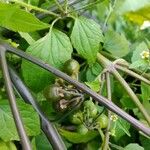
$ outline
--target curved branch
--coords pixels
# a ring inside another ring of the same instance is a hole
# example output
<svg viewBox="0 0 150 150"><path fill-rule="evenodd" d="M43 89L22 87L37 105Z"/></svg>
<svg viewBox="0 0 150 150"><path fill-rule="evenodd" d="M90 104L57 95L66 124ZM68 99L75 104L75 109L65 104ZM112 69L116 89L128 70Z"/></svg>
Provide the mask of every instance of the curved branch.
<svg viewBox="0 0 150 150"><path fill-rule="evenodd" d="M46 136L49 141L54 149L59 150L66 150L66 147L61 138L54 125L50 123L46 116L45 115L41 110L39 104L38 106L37 100L33 97L29 91L29 89L27 88L19 77L13 69L9 66L9 71L11 79L15 87L25 102L31 104L36 111L40 117L41 121L42 129Z"/></svg>
<svg viewBox="0 0 150 150"><path fill-rule="evenodd" d="M6 88L7 94L8 92L9 102L13 116L17 129L23 149L25 150L28 149L26 150L31 150L31 146L27 135L26 134L23 124L18 108L16 103L16 99L13 91L12 84L9 74L7 65L5 52L6 52L5 48L0 46L0 60L2 68L2 70L4 77Z"/></svg>
<svg viewBox="0 0 150 150"><path fill-rule="evenodd" d="M107 68L109 72L119 81L122 86L126 91L129 95L133 101L139 109L145 118L149 125L150 125L150 117L149 115L142 104L141 103L137 96L136 95L132 90L125 80L122 77L116 69L113 63L106 58L102 55L99 53L98 52L97 57L98 61L106 68L107 71Z"/></svg>
<svg viewBox="0 0 150 150"><path fill-rule="evenodd" d="M5 47L8 51L9 52L13 53L35 64L36 64L42 68L65 80L79 89L83 91L101 104L108 108L110 110L117 114L121 117L128 121L129 122L136 128L140 130L147 135L150 136L150 128L149 128L145 126L137 120L128 114L113 103L109 101L104 97L100 95L93 91L83 84L75 80L74 80L69 76L57 69L49 65L44 63L43 61L39 60L38 59L31 56L22 51L12 47L13 46L7 45L9 44L2 43L1 45Z"/></svg>

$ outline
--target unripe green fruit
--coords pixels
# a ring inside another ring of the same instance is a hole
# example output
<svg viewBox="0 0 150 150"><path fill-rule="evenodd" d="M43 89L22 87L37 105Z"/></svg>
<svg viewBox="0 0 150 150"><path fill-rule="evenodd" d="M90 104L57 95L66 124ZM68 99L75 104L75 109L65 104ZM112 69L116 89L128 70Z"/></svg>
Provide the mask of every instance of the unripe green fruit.
<svg viewBox="0 0 150 150"><path fill-rule="evenodd" d="M107 128L108 124L108 117L104 114L100 115L97 119L97 124L100 128L104 129L102 128Z"/></svg>
<svg viewBox="0 0 150 150"><path fill-rule="evenodd" d="M69 59L71 60L66 61L64 65L64 71L69 75L77 74L79 71L80 67L79 63L75 60L73 59Z"/></svg>
<svg viewBox="0 0 150 150"><path fill-rule="evenodd" d="M82 124L83 120L83 114L80 110L79 112L74 113L70 118L71 123L79 125L80 124Z"/></svg>
<svg viewBox="0 0 150 150"><path fill-rule="evenodd" d="M43 93L46 99L52 101L56 101L60 100L61 96L60 98L59 91L59 87L53 84L54 85L51 85L47 87L44 89L44 93Z"/></svg>
<svg viewBox="0 0 150 150"><path fill-rule="evenodd" d="M80 124L77 128L77 132L81 134L85 134L89 131L88 130L83 124L81 126Z"/></svg>
<svg viewBox="0 0 150 150"><path fill-rule="evenodd" d="M87 100L89 101L85 101L84 104L84 108L87 109L88 109L90 117L94 117L92 118L96 117L97 113L97 108L93 102L91 101L93 100Z"/></svg>

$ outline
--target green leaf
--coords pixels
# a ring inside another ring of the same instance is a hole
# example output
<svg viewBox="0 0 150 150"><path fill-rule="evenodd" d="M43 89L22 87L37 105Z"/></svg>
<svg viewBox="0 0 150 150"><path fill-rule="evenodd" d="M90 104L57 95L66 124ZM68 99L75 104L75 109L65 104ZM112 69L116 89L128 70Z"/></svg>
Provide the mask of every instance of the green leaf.
<svg viewBox="0 0 150 150"><path fill-rule="evenodd" d="M97 63L95 63L87 69L86 73L86 77L87 81L92 82L94 80L95 80L96 77L101 73L102 69L102 68L99 63L95 62Z"/></svg>
<svg viewBox="0 0 150 150"><path fill-rule="evenodd" d="M144 148L144 150L149 150L150 146L150 138L147 138L141 135L140 136L140 140L141 144Z"/></svg>
<svg viewBox="0 0 150 150"><path fill-rule="evenodd" d="M102 32L99 25L95 22L94 21L83 17L78 17L80 18L76 18L74 26L72 31L71 38L72 43L74 47L81 56L87 60L90 65L94 63L96 61L96 57L97 53L99 50L99 46L100 42L103 42L103 37Z"/></svg>
<svg viewBox="0 0 150 150"><path fill-rule="evenodd" d="M132 143L128 145L123 149L126 150L144 150L144 148L139 145L135 143Z"/></svg>
<svg viewBox="0 0 150 150"><path fill-rule="evenodd" d="M133 55L131 59L132 63L139 60L143 60L142 59L140 54L144 51L148 51L148 48L146 44L144 43L146 42L143 42L138 45L133 53Z"/></svg>
<svg viewBox="0 0 150 150"><path fill-rule="evenodd" d="M104 44L104 48L115 56L122 57L128 54L129 52L129 44L127 40L123 34L120 34L112 30L108 30L105 35Z"/></svg>
<svg viewBox="0 0 150 150"><path fill-rule="evenodd" d="M14 121L9 104L7 100L1 100L0 103L0 121L1 119L0 128L0 137L3 141L7 142L8 141L15 140L19 140L19 139L16 128ZM24 126L28 136L34 136L39 134L40 132L40 123L39 118L37 114L32 107L28 104L26 104L20 100L17 100L17 104L24 124Z"/></svg>
<svg viewBox="0 0 150 150"><path fill-rule="evenodd" d="M12 142L5 142L1 140L0 141L0 149L3 150L17 150L17 149L14 143Z"/></svg>
<svg viewBox="0 0 150 150"><path fill-rule="evenodd" d="M41 134L35 137L35 142L37 150L53 150L53 149L51 145L48 140L44 134Z"/></svg>
<svg viewBox="0 0 150 150"><path fill-rule="evenodd" d="M46 63L58 68L61 69L64 63L65 62L71 58L72 48L72 46L69 39L66 34L55 29L52 29L51 34L50 32L44 37L40 39L34 43L30 46L29 47L26 52L31 55L42 60ZM23 61L22 66L22 71L24 79L28 86L33 90L37 92L41 90L46 86L52 82L54 78L49 72L44 70L39 67L38 66L26 61Z"/></svg>
<svg viewBox="0 0 150 150"><path fill-rule="evenodd" d="M126 135L131 136L129 131L130 127L130 124L125 120L119 117L118 117L117 121L113 124L115 124L115 137L114 137L117 142L123 135L128 134Z"/></svg>
<svg viewBox="0 0 150 150"><path fill-rule="evenodd" d="M120 102L121 100L122 105L126 108L131 109L136 108L136 105L135 104L129 96L125 95L121 98Z"/></svg>
<svg viewBox="0 0 150 150"><path fill-rule="evenodd" d="M131 59L132 63L129 67L133 69L138 69L139 68L144 71L144 70L148 68L149 64L147 60L143 59L142 58L140 54L144 51L148 51L147 52L149 51L147 45L143 42L141 43L136 47L135 51L134 51Z"/></svg>
<svg viewBox="0 0 150 150"><path fill-rule="evenodd" d="M143 101L149 101L150 99L150 86L146 84L143 82L141 83L141 87L142 97Z"/></svg>
<svg viewBox="0 0 150 150"><path fill-rule="evenodd" d="M59 129L59 133L70 142L75 143L86 143L91 140L95 138L97 135L98 137L98 132L94 131L89 131L85 134L82 134L74 132L67 131L63 129Z"/></svg>
<svg viewBox="0 0 150 150"><path fill-rule="evenodd" d="M89 87L91 87L89 88L96 92L98 92L100 89L100 84L99 80L94 80L96 81L89 82L85 82L85 84Z"/></svg>
<svg viewBox="0 0 150 150"><path fill-rule="evenodd" d="M4 27L13 31L30 32L32 32L38 30L44 29L49 27L49 25L44 23L39 20L33 15L32 14L25 11L21 9L15 5L9 4L5 4L0 2L0 26Z"/></svg>

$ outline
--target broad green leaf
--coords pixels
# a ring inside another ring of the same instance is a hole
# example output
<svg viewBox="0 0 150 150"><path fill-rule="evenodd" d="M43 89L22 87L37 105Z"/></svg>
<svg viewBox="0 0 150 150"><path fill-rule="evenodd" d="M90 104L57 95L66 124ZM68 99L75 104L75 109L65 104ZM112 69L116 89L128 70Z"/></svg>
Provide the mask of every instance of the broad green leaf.
<svg viewBox="0 0 150 150"><path fill-rule="evenodd" d="M51 34L50 32L45 36L34 43L30 46L29 47L26 52L31 55L42 60L46 63L58 68L61 69L65 61L66 61L71 58L72 48L72 46L69 39L66 34L55 29L52 29ZM51 82L53 81L54 77L47 71L46 71L35 65L26 61L23 61L22 66L22 71L24 79L28 86L33 90L37 92L41 90Z"/></svg>
<svg viewBox="0 0 150 150"><path fill-rule="evenodd" d="M82 134L74 132L67 131L63 129L59 129L59 133L65 138L69 141L73 143L87 143L89 141L93 139L97 136L98 136L98 132L94 131L89 131L85 134Z"/></svg>
<svg viewBox="0 0 150 150"><path fill-rule="evenodd" d="M5 142L1 140L0 141L0 149L3 150L17 150L17 149L14 143L12 142Z"/></svg>
<svg viewBox="0 0 150 150"><path fill-rule="evenodd" d="M129 44L127 40L123 34L120 34L112 30L110 30L106 32L104 42L104 48L108 51L115 56L122 57L128 54L129 52Z"/></svg>
<svg viewBox="0 0 150 150"><path fill-rule="evenodd" d="M37 135L35 138L35 142L37 150L53 150L53 149L51 145L44 134L39 134L41 135Z"/></svg>
<svg viewBox="0 0 150 150"><path fill-rule="evenodd" d="M148 51L148 48L146 44L144 43L146 42L144 42L140 43L136 48L135 51L134 51L131 59L132 63L138 60L141 60L142 59L140 54L144 51Z"/></svg>
<svg viewBox="0 0 150 150"><path fill-rule="evenodd" d="M89 88L96 92L98 92L100 89L100 84L99 80L94 80L96 81L89 82L85 82L85 84L89 87L91 87Z"/></svg>
<svg viewBox="0 0 150 150"><path fill-rule="evenodd" d="M126 150L144 150L144 148L139 145L135 143L132 143L128 145L123 149Z"/></svg>
<svg viewBox="0 0 150 150"><path fill-rule="evenodd" d="M1 100L0 103L0 137L3 141L7 142L8 141L15 140L19 140L18 134L16 128L14 121L9 104L7 100ZM39 118L37 114L32 107L28 104L26 104L20 100L17 100L17 104L24 124L24 126L28 136L34 136L39 134L40 132L40 123Z"/></svg>
<svg viewBox="0 0 150 150"><path fill-rule="evenodd" d="M32 32L38 30L44 29L49 27L49 25L44 23L39 20L33 15L32 14L25 11L14 5L10 4L5 4L0 2L0 26L4 27L13 31L30 32Z"/></svg>
<svg viewBox="0 0 150 150"><path fill-rule="evenodd" d="M115 123L115 137L114 137L117 142L123 135L128 134L126 135L131 136L129 131L130 125L127 121L119 117L118 117L117 121Z"/></svg>
<svg viewBox="0 0 150 150"><path fill-rule="evenodd" d="M133 50L133 54L131 59L132 63L130 66L130 68L134 68L135 69L139 68L143 70L145 70L148 66L149 65L147 60L146 60L141 57L141 53L144 51L148 52L149 51L147 45L143 42L139 44L135 50L134 52Z"/></svg>
<svg viewBox="0 0 150 150"><path fill-rule="evenodd" d="M99 50L99 46L100 42L103 42L103 37L102 32L99 25L95 22L94 21L83 17L78 17L80 18L76 18L74 26L72 31L71 38L72 43L74 47L81 56L87 60L90 65L94 63L96 61L96 57L97 53Z"/></svg>
<svg viewBox="0 0 150 150"><path fill-rule="evenodd" d="M126 108L131 109L136 108L136 105L135 104L129 96L125 95L121 98L120 102L121 100L122 105Z"/></svg>
<svg viewBox="0 0 150 150"><path fill-rule="evenodd" d="M90 65L86 72L86 78L88 82L93 82L91 81L95 80L96 77L101 73L102 69L103 68L99 65L101 64L96 63L98 62L94 63L91 67Z"/></svg>

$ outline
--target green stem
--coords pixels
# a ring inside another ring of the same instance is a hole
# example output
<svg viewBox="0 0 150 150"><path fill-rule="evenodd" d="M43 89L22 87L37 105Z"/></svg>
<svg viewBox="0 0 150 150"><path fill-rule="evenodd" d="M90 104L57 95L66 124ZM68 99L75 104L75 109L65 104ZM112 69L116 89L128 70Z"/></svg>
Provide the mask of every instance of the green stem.
<svg viewBox="0 0 150 150"><path fill-rule="evenodd" d="M111 146L111 147L116 149L117 150L124 150L124 148L115 144L111 143L108 144Z"/></svg>
<svg viewBox="0 0 150 150"><path fill-rule="evenodd" d="M99 128L98 127L98 131L102 139L103 142L104 140L104 135L103 131Z"/></svg>
<svg viewBox="0 0 150 150"><path fill-rule="evenodd" d="M108 110L108 124L105 135L103 143L103 150L108 150L109 146L109 131L111 126L111 122L110 118L111 114L111 111ZM110 73L108 72L105 73L106 78L106 82L107 92L107 97L109 101L110 99L110 102L112 98L111 91L111 86L110 77Z"/></svg>
<svg viewBox="0 0 150 150"><path fill-rule="evenodd" d="M60 11L64 13L64 11L61 5L58 1L59 0L54 0L56 4Z"/></svg>
<svg viewBox="0 0 150 150"><path fill-rule="evenodd" d="M132 71L127 68L117 65L116 64L116 68L130 75L131 76L135 77L135 78L140 80L144 82L149 85L150 85L150 80L149 80L138 74Z"/></svg>
<svg viewBox="0 0 150 150"><path fill-rule="evenodd" d="M116 0L115 0L112 6L111 2L109 6L109 11L105 20L103 27L103 31L105 31L107 23L108 23L109 18L110 18L115 6L116 2Z"/></svg>
<svg viewBox="0 0 150 150"><path fill-rule="evenodd" d="M10 0L10 2L16 2L14 3L18 4L23 7L28 8L28 9L37 11L47 14L52 15L56 17L59 17L59 15L55 13L41 8L28 4L18 0Z"/></svg>
<svg viewBox="0 0 150 150"><path fill-rule="evenodd" d="M128 94L132 99L133 101L139 109L147 121L150 126L150 117L144 107L141 103L138 98L127 83L118 72L114 66L114 64L102 55L99 53L98 52L97 57L98 62L104 66L104 68L108 69L109 72L115 76L115 77L120 83L124 88Z"/></svg>
<svg viewBox="0 0 150 150"><path fill-rule="evenodd" d="M64 4L65 10L66 15L67 14L68 8L68 0L65 0Z"/></svg>

